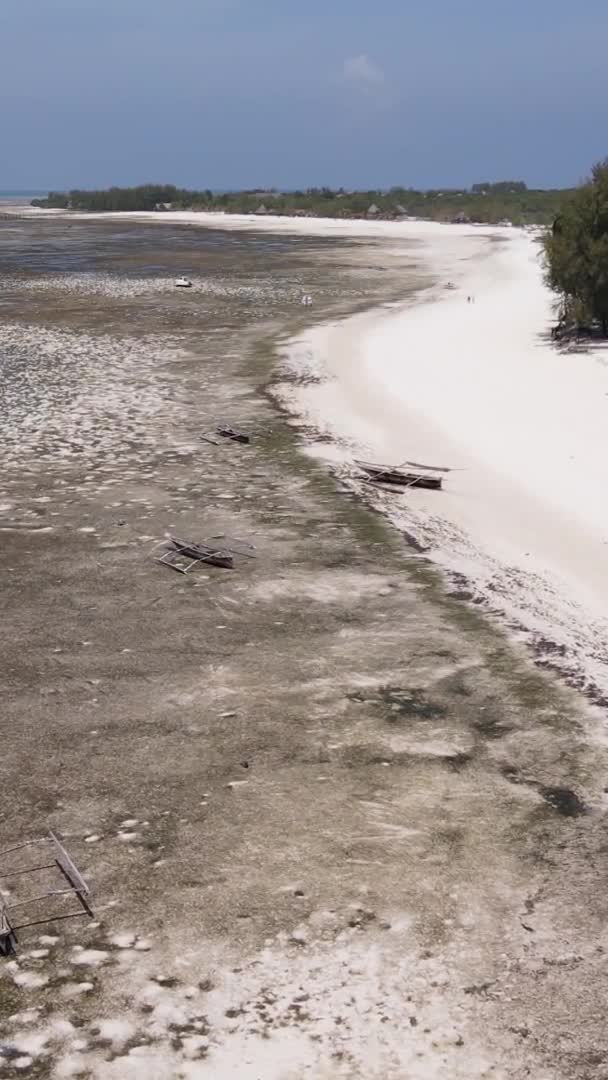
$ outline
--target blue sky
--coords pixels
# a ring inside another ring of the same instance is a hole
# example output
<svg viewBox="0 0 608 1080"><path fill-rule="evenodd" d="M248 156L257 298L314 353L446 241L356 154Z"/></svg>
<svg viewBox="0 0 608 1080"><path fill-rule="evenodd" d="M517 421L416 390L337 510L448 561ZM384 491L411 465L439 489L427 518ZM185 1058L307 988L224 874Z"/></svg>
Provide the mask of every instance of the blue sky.
<svg viewBox="0 0 608 1080"><path fill-rule="evenodd" d="M105 185L157 180L199 187L343 185L348 187L461 185L488 179L523 178L531 185L557 186L579 182L595 159L608 155L608 132L606 128L608 12L607 0L416 0L125 0L0 0L0 189Z"/></svg>

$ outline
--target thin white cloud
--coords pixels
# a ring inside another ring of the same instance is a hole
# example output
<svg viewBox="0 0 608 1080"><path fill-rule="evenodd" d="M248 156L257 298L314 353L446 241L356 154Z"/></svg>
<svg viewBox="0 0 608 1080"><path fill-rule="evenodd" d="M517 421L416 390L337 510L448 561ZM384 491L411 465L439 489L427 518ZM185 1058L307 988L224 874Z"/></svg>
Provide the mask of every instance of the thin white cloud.
<svg viewBox="0 0 608 1080"><path fill-rule="evenodd" d="M343 80L349 84L358 87L367 92L375 91L384 86L386 81L384 73L380 67L373 63L367 54L361 54L346 59L343 66Z"/></svg>

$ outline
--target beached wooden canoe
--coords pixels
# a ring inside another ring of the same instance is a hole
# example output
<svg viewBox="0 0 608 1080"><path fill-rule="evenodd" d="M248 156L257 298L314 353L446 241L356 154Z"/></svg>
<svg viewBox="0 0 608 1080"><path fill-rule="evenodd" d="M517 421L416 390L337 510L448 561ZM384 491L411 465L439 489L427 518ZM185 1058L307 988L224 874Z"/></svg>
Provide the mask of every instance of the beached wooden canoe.
<svg viewBox="0 0 608 1080"><path fill-rule="evenodd" d="M402 469L397 467L358 461L356 463L367 475L372 482L400 486L405 488L414 487L436 490L442 489L442 477L428 471L420 472Z"/></svg>
<svg viewBox="0 0 608 1080"><path fill-rule="evenodd" d="M219 426L217 429L217 433L221 436L237 442L246 444L250 442L250 436L247 434L241 431L228 426Z"/></svg>
<svg viewBox="0 0 608 1080"><path fill-rule="evenodd" d="M169 540L176 552L189 558L225 568L233 568L234 564L233 556L228 551L224 550L220 547L216 548L211 547L205 544L201 544L183 540L170 535Z"/></svg>

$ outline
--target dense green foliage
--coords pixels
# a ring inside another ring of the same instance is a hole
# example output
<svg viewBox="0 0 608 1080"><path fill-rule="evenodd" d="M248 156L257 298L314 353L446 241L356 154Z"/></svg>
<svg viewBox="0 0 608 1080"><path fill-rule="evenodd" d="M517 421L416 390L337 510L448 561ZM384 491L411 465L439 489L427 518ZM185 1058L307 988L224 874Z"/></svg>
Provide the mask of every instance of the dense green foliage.
<svg viewBox="0 0 608 1080"><path fill-rule="evenodd" d="M317 188L287 192L253 190L237 192L187 191L168 185L149 184L131 188L114 187L104 191L73 190L68 193L51 192L47 199L35 199L31 205L50 208L96 211L119 211L181 209L193 209L243 213L264 213L351 218L370 217L392 219L407 216L442 221L460 220L483 223L496 223L506 219L516 225L552 223L569 193L561 190L528 190L522 180L475 184L472 189L418 191L399 187L384 191L347 191L343 189Z"/></svg>
<svg viewBox="0 0 608 1080"><path fill-rule="evenodd" d="M191 193L178 190L174 185L160 185L148 184L130 188L113 187L107 190L91 191L74 189L68 193L51 192L46 199L37 199L32 202L33 206L105 212L112 211L123 211L154 210L158 205L168 203L176 205L189 198Z"/></svg>
<svg viewBox="0 0 608 1080"><path fill-rule="evenodd" d="M554 221L553 228L544 239L548 285L562 297L561 323L566 326L591 327L597 322L605 336L608 332L608 159L593 168L590 180L578 189L564 205Z"/></svg>
<svg viewBox="0 0 608 1080"><path fill-rule="evenodd" d="M489 182L474 184L470 190L474 193L497 194L499 195L507 193L518 193L525 192L527 188L526 184L522 181L502 181L493 183Z"/></svg>

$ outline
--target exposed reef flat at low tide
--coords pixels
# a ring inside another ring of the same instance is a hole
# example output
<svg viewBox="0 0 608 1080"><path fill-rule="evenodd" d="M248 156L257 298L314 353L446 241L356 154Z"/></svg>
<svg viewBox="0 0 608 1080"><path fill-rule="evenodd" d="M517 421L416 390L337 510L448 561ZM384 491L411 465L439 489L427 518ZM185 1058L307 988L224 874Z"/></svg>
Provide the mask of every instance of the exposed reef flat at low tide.
<svg viewBox="0 0 608 1080"><path fill-rule="evenodd" d="M45 1078L288 1078L582 1080L601 1078L608 1050L600 1004L606 996L603 866L606 756L599 713L532 666L527 655L461 601L448 597L436 569L413 555L403 537L297 448L299 437L265 391L276 376L275 342L317 321L399 298L432 280L412 249L396 244L392 262L373 242L229 234L119 222L20 221L1 249L0 385L2 397L0 523L3 622L1 803L3 839L27 839L51 827L62 834L92 890L95 918L21 931L17 957L0 961L0 1075ZM153 552L166 533L195 540L222 534L255 543L257 558L236 560L234 570L200 566L184 577L157 565ZM221 423L245 430L251 444L199 440ZM183 271L194 289L176 294L172 282ZM304 292L315 296L312 310L299 303ZM9 899L17 885L2 877Z"/></svg>

